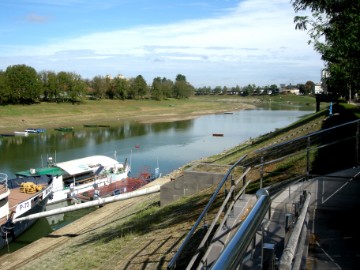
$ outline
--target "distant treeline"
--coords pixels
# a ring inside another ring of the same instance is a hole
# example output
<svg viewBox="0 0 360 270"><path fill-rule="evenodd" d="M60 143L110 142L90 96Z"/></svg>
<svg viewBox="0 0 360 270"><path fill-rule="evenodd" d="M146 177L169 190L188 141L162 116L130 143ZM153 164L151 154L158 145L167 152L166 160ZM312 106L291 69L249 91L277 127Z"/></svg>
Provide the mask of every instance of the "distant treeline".
<svg viewBox="0 0 360 270"><path fill-rule="evenodd" d="M195 95L239 95L243 96L265 94L278 94L279 90L276 84L268 86L260 87L252 84L242 87L238 86L232 87L223 86L194 88L187 80L185 76L181 74L176 75L175 81L165 78L158 77L154 78L151 85L148 85L144 78L140 75L134 78L129 78L119 75L113 78L109 76L95 76L91 80L81 78L81 76L72 72L61 72L45 71L37 72L34 68L24 65L14 65L9 67L4 71L0 71L0 105L11 104L32 104L40 102L61 102L80 103L86 99L116 99L120 100L133 99L131 100L144 99L163 100L168 98L185 99ZM310 81L304 85L298 84L301 93L308 94L313 92L314 83Z"/></svg>
<svg viewBox="0 0 360 270"><path fill-rule="evenodd" d="M34 68L24 65L9 66L5 71L0 71L0 104L33 104L39 102L65 102L78 103L86 99L117 99L121 100L130 99L149 99L160 100L170 98L183 99L194 95L195 91L194 87L186 81L186 77L181 74L177 75L175 81L165 78L155 77L150 87L140 74L135 78L126 78L120 75L114 78L107 76L95 76L92 80L82 79L80 75L70 72L59 72L47 71L37 72Z"/></svg>

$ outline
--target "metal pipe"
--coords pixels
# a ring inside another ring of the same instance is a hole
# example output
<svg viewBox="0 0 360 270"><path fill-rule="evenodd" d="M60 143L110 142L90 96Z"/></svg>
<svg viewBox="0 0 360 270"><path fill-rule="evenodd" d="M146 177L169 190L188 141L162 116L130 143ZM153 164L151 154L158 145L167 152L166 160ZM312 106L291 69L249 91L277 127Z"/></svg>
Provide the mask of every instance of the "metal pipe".
<svg viewBox="0 0 360 270"><path fill-rule="evenodd" d="M256 195L258 199L254 206L233 237L229 243L225 248L211 269L213 270L232 269L238 269L238 267L242 261L245 254L249 246L256 235L257 230L261 224L263 219L266 214L271 202L269 194L266 189L261 189L257 191Z"/></svg>
<svg viewBox="0 0 360 270"><path fill-rule="evenodd" d="M81 209L97 206L102 206L102 205L118 201L146 195L158 192L160 191L160 185L156 185L151 187L126 193L104 198L99 198L95 200L83 203L73 205L42 212L14 219L12 222L14 223L27 220L31 220L54 215L75 211Z"/></svg>
<svg viewBox="0 0 360 270"><path fill-rule="evenodd" d="M194 233L201 221L207 213L207 212L210 208L215 200L220 190L227 180L227 179L232 171L246 156L247 155L244 155L229 169L225 175L222 180L218 185L217 188L210 199L202 212L193 226L183 242L174 256L171 260L167 267L167 269L172 269L176 267L176 261Z"/></svg>
<svg viewBox="0 0 360 270"><path fill-rule="evenodd" d="M279 267L280 270L288 270L292 269L291 264L292 266L293 259L295 255L296 249L298 245L299 237L303 227L311 197L309 192L307 194L306 199L300 215L297 221L293 231L284 250L280 260Z"/></svg>

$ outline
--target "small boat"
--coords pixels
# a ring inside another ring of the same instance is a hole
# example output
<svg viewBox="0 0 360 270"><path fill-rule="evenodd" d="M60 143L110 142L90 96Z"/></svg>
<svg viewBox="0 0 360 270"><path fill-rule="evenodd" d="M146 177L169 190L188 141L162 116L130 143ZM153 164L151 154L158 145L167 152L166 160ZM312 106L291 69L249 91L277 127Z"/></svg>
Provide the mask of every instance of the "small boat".
<svg viewBox="0 0 360 270"><path fill-rule="evenodd" d="M44 211L47 201L51 195L52 187L52 177L44 175L40 177L32 177L8 179L7 175L3 173L0 173L0 250L7 245L17 237L28 229L36 220L31 220L19 222L12 222L17 218L26 216Z"/></svg>
<svg viewBox="0 0 360 270"><path fill-rule="evenodd" d="M57 131L68 132L70 132L74 131L74 128L72 127L59 127L54 129Z"/></svg>
<svg viewBox="0 0 360 270"><path fill-rule="evenodd" d="M224 114L233 114L233 112L224 112Z"/></svg>
<svg viewBox="0 0 360 270"><path fill-rule="evenodd" d="M13 133L4 133L0 134L1 137L13 137L16 135Z"/></svg>
<svg viewBox="0 0 360 270"><path fill-rule="evenodd" d="M14 131L15 136L27 136L30 134L26 131Z"/></svg>
<svg viewBox="0 0 360 270"><path fill-rule="evenodd" d="M106 125L92 124L85 124L84 127L106 127L106 128L110 127L110 125Z"/></svg>
<svg viewBox="0 0 360 270"><path fill-rule="evenodd" d="M125 193L134 191L157 179L162 176L159 169L157 166L154 173L149 172L149 170L145 169L136 177L128 177L120 181L105 184L101 186L95 185L93 189L83 192L77 194L72 198L76 202L83 202L90 201L96 199L100 197L103 198L117 195Z"/></svg>
<svg viewBox="0 0 360 270"><path fill-rule="evenodd" d="M29 128L24 130L26 131L24 132L33 133L43 133L47 130L43 128Z"/></svg>
<svg viewBox="0 0 360 270"><path fill-rule="evenodd" d="M216 137L222 137L225 135L222 133L213 133L212 135Z"/></svg>
<svg viewBox="0 0 360 270"><path fill-rule="evenodd" d="M130 166L126 159L124 163L118 161L107 156L100 155L96 155L83 158L57 163L49 156L46 167L32 168L29 170L21 171L14 173L18 177L22 177L47 175L51 175L53 178L53 196L48 201L48 205L69 200L77 194L83 192L94 189L94 185L102 186L108 183L112 183L127 178L130 172Z"/></svg>

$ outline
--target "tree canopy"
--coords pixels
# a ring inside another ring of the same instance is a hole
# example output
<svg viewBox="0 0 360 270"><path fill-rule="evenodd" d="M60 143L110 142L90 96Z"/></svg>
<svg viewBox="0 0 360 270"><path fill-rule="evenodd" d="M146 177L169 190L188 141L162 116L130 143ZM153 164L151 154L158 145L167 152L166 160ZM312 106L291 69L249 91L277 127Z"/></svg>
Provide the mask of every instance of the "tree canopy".
<svg viewBox="0 0 360 270"><path fill-rule="evenodd" d="M329 92L338 96L343 96L349 98L359 91L360 69L360 59L358 56L360 52L360 1L349 0L335 1L313 0L293 0L292 2L295 12L306 10L310 10L313 16L295 16L294 21L297 29L308 31L310 37L309 44L313 44L315 50L321 54L326 66L326 72L329 76L323 78Z"/></svg>

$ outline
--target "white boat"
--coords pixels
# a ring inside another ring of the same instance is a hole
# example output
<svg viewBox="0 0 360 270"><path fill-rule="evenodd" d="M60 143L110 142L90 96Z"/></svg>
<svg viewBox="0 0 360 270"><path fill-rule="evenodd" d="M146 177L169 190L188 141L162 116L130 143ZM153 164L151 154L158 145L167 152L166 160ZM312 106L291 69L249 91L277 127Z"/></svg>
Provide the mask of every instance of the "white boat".
<svg viewBox="0 0 360 270"><path fill-rule="evenodd" d="M14 131L15 136L27 136L30 134L26 131Z"/></svg>
<svg viewBox="0 0 360 270"><path fill-rule="evenodd" d="M29 128L24 130L26 131L24 132L33 133L41 133L45 132L45 129L43 128Z"/></svg>
<svg viewBox="0 0 360 270"><path fill-rule="evenodd" d="M44 175L37 177L27 177L11 179L8 179L6 174L0 172L0 249L7 245L17 237L28 229L36 220L30 220L18 222L13 221L16 219L24 217L32 214L36 214L45 210L46 204L52 190L52 177Z"/></svg>
<svg viewBox="0 0 360 270"><path fill-rule="evenodd" d="M32 168L26 171L16 172L16 177L21 177L47 175L51 175L53 178L53 185L52 194L48 201L48 205L68 200L75 197L79 193L92 190L96 187L107 185L127 178L130 172L130 164L125 160L124 164L108 156L97 155L87 157L58 163L55 163L50 156L46 167Z"/></svg>

